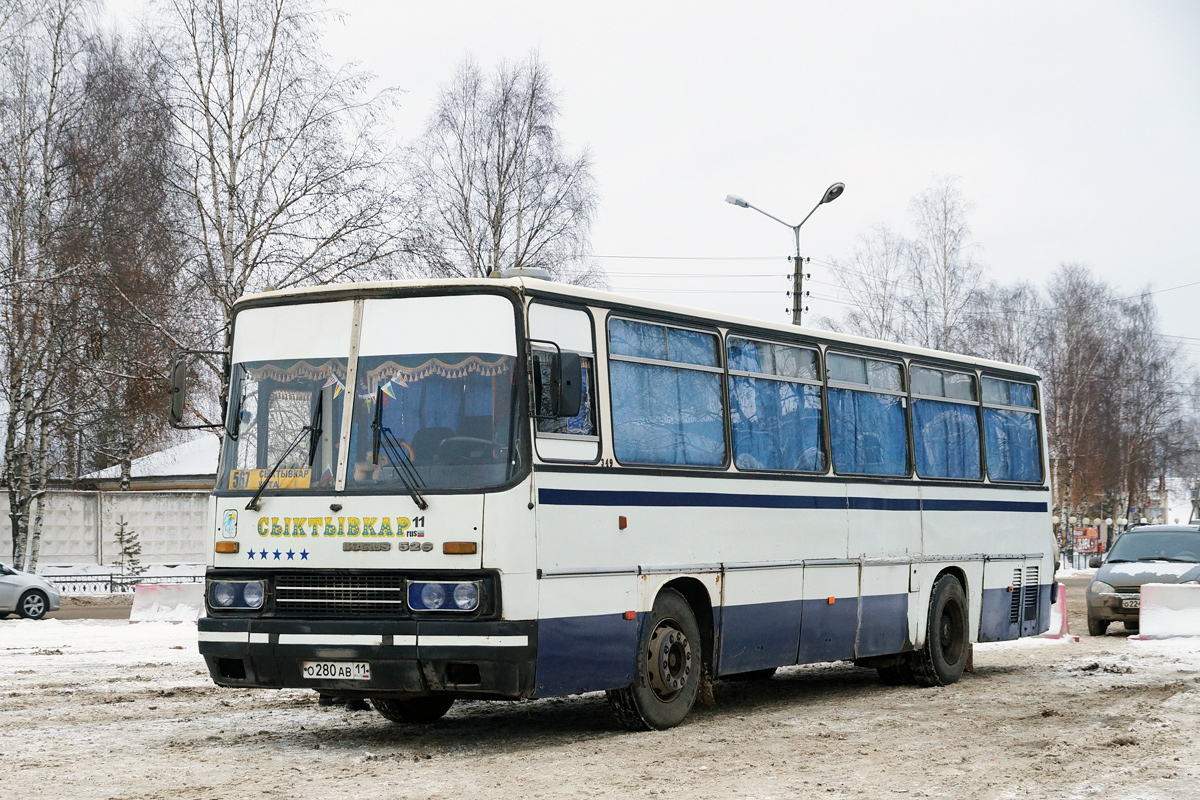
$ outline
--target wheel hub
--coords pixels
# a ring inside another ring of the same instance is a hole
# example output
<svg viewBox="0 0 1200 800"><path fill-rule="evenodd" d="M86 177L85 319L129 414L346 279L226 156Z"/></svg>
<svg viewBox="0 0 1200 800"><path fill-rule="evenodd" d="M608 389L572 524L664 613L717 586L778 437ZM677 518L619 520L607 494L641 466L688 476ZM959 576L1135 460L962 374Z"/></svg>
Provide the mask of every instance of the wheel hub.
<svg viewBox="0 0 1200 800"><path fill-rule="evenodd" d="M649 685L660 699L669 699L683 689L689 680L692 669L692 656L691 645L684 633L678 629L673 621L664 620L660 623L651 636L647 662Z"/></svg>

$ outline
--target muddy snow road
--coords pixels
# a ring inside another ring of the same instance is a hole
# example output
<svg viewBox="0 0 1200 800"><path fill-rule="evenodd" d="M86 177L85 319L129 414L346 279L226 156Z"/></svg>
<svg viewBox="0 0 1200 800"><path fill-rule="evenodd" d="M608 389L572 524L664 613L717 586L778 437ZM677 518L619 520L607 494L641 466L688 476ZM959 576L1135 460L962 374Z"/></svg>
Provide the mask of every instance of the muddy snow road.
<svg viewBox="0 0 1200 800"><path fill-rule="evenodd" d="M697 708L681 728L663 732L632 734L618 728L601 694L524 703L459 703L439 725L399 726L372 712L318 706L313 691L223 690L212 685L196 652L194 626L159 623L135 625L109 620L5 620L0 622L0 745L5 765L0 798L344 798L672 796L696 797L1196 798L1200 794L1200 643L1193 641L1132 642L1118 634L1071 643L1035 640L975 647L975 671L953 687L930 689L885 687L873 672L843 664L782 670L774 679L755 683L717 683L715 707Z"/></svg>

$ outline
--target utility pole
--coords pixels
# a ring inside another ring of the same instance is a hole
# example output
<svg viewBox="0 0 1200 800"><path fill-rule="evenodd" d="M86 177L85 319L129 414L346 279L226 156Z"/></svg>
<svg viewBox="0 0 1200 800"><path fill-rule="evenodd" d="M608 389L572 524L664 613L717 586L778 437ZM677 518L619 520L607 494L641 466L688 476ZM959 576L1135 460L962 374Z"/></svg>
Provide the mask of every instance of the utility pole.
<svg viewBox="0 0 1200 800"><path fill-rule="evenodd" d="M799 326L801 322L802 314L804 310L803 299L804 258L799 254L798 235L797 229L797 252L793 259L794 266L793 283L792 324Z"/></svg>
<svg viewBox="0 0 1200 800"><path fill-rule="evenodd" d="M843 193L845 185L839 182L830 186L817 204L799 224L792 225L768 213L737 196L731 195L726 196L726 202L739 207L750 208L793 230L795 245L793 284L792 323L800 326L804 308L803 303L803 293L804 261L800 251L800 229L803 225L821 205L831 202Z"/></svg>

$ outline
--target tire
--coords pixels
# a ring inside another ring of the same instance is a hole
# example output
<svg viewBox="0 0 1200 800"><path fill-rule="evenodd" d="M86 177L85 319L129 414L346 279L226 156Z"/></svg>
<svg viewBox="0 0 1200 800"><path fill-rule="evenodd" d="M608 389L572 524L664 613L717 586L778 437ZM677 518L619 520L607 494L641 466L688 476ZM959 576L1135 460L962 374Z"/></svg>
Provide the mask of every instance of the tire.
<svg viewBox="0 0 1200 800"><path fill-rule="evenodd" d="M18 603L18 612L23 618L36 620L42 618L46 613L48 606L48 601L45 594L37 590L30 590L22 595Z"/></svg>
<svg viewBox="0 0 1200 800"><path fill-rule="evenodd" d="M628 688L607 691L608 701L620 723L630 730L663 730L680 725L695 703L702 676L702 643L698 626L691 608L681 594L671 589L664 589L656 598L652 612L639 638L633 682Z"/></svg>
<svg viewBox="0 0 1200 800"><path fill-rule="evenodd" d="M1106 635L1109 624L1108 620L1095 619L1089 616L1087 621L1088 623L1088 631L1090 636L1102 636Z"/></svg>
<svg viewBox="0 0 1200 800"><path fill-rule="evenodd" d="M877 667L876 670L882 683L889 686L897 686L912 685L915 681L912 667L907 659L902 659L891 665Z"/></svg>
<svg viewBox="0 0 1200 800"><path fill-rule="evenodd" d="M967 603L963 588L957 579L949 575L943 575L935 583L932 589L924 647L911 654L909 662L914 682L922 687L945 686L957 682L965 669L970 651Z"/></svg>
<svg viewBox="0 0 1200 800"><path fill-rule="evenodd" d="M429 724L435 722L445 715L454 702L455 697L443 695L430 695L404 699L372 698L371 703L380 714L393 722L413 724Z"/></svg>
<svg viewBox="0 0 1200 800"><path fill-rule="evenodd" d="M734 682L746 682L767 680L773 677L777 671L777 667L767 668L722 676L722 680Z"/></svg>

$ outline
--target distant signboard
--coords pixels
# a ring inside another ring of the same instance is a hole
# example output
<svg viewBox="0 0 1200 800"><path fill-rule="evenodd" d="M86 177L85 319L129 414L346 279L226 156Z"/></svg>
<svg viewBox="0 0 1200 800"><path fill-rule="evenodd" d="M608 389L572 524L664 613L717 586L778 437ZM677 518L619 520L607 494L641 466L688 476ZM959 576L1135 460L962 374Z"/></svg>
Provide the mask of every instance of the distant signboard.
<svg viewBox="0 0 1200 800"><path fill-rule="evenodd" d="M1100 545L1099 528L1094 526L1074 527L1074 552L1096 554L1100 552Z"/></svg>

